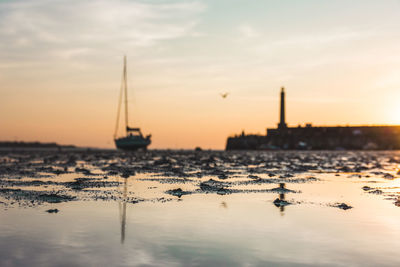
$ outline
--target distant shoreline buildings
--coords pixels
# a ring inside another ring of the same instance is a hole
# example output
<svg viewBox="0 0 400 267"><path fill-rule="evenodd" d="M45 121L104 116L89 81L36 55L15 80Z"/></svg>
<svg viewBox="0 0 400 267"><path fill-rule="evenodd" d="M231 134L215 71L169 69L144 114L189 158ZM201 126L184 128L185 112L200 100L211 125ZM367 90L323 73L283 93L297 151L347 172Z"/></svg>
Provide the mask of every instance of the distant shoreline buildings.
<svg viewBox="0 0 400 267"><path fill-rule="evenodd" d="M300 126L296 127L288 127L285 120L285 90L282 86L280 94L280 121L277 128L268 128L265 136L261 135L247 135L243 132L239 135L227 138L226 150L278 150L282 149L307 150L387 150L400 149L400 126L338 126L316 127L306 123L305 127Z"/></svg>
<svg viewBox="0 0 400 267"><path fill-rule="evenodd" d="M0 141L0 148L76 148L76 146L72 145L61 145L53 142L53 143L30 142L18 141Z"/></svg>

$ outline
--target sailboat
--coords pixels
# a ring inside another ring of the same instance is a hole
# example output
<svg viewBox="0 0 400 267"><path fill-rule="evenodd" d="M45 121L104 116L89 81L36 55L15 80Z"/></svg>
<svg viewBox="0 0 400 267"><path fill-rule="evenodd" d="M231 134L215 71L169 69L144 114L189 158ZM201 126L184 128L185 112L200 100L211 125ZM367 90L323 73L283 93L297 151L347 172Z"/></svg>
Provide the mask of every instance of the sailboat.
<svg viewBox="0 0 400 267"><path fill-rule="evenodd" d="M117 119L115 131L114 136L114 141L118 149L129 150L136 150L141 149L145 151L151 142L151 135L147 135L145 138L142 134L140 128L133 128L129 127L128 122L129 122L128 117L128 113L127 90L127 69L126 56L124 56L124 61L123 74L120 92L118 108L117 115ZM122 95L124 95L125 117L125 130L126 132L124 137L117 137L117 135L119 124L119 120L122 101Z"/></svg>

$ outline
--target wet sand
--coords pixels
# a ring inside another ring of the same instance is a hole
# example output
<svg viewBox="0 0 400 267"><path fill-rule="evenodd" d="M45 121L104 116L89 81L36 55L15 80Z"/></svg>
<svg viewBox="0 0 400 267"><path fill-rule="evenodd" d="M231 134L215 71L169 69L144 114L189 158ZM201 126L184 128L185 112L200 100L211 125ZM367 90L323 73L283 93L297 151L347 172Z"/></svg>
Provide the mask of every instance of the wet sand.
<svg viewBox="0 0 400 267"><path fill-rule="evenodd" d="M116 151L72 151L0 151L0 215L4 223L0 228L2 254L0 258L0 266L16 266L29 262L34 266L62 264L79 266L96 265L146 265L142 258L151 258L149 265L163 266L248 265L371 265L375 264L393 266L400 264L395 252L400 248L398 224L400 216L400 152L317 152L288 151L282 152L155 151L131 153ZM35 233L47 228L49 232L42 241L42 247L33 253L28 241L39 241ZM71 249L71 242L86 244L90 251ZM74 221L83 221L78 234L70 228ZM129 256L135 248L145 254L134 258ZM74 241L62 242L59 233L70 236ZM365 243L361 248L349 247L341 242L358 244ZM58 260L47 254L48 250L57 251ZM74 261L66 257L71 253L80 254ZM107 250L110 257L105 259L100 251ZM90 240L103 243L100 250ZM18 234L26 231L26 227L33 229L33 233ZM321 250L320 245L330 248L332 252ZM103 237L104 232L110 233L108 241ZM261 230L265 239L257 237ZM109 216L118 210L118 216ZM110 222L118 222L117 228Z"/></svg>

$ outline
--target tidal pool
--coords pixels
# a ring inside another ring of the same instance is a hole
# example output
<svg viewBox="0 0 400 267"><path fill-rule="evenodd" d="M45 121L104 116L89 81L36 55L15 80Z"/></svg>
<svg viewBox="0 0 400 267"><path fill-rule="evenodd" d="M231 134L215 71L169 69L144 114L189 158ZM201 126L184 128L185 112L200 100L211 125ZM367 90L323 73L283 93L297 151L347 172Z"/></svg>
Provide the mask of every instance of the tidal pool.
<svg viewBox="0 0 400 267"><path fill-rule="evenodd" d="M399 266L400 232L400 152L285 152L151 151L139 153L126 153L115 151L1 151L0 159L0 266L392 266Z"/></svg>

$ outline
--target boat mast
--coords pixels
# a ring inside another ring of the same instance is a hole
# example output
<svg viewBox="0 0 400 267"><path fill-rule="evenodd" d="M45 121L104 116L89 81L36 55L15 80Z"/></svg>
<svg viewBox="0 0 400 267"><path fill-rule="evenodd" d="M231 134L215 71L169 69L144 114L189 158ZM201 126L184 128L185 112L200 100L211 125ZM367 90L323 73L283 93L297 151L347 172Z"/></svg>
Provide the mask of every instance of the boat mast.
<svg viewBox="0 0 400 267"><path fill-rule="evenodd" d="M117 113L116 124L114 134L114 140L117 139L117 135L119 126L120 115L122 100L124 93L125 82L124 81L125 79L124 70L123 73L121 81L120 91L118 105Z"/></svg>
<svg viewBox="0 0 400 267"><path fill-rule="evenodd" d="M123 73L124 79L123 77L124 86L125 104L125 119L126 133L128 133L128 104L127 97L128 99L127 90L127 69L126 56L124 56L124 68Z"/></svg>

